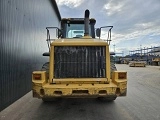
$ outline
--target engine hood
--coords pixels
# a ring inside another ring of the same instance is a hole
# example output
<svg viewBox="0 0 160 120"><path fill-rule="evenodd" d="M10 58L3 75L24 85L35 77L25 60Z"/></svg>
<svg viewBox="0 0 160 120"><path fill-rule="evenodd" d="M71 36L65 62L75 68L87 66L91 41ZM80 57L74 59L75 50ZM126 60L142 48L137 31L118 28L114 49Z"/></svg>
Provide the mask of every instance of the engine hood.
<svg viewBox="0 0 160 120"><path fill-rule="evenodd" d="M108 43L106 41L99 39L85 38L74 38L76 39L72 38L70 39L66 38L68 39L57 39L51 43L51 46L69 46L67 45L72 46L85 46L83 45L88 46L108 46Z"/></svg>

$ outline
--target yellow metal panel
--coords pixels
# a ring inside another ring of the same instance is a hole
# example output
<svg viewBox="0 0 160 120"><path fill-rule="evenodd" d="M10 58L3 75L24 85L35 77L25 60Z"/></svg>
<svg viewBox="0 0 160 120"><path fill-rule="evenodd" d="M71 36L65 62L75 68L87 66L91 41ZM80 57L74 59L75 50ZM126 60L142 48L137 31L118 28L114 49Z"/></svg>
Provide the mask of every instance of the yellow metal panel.
<svg viewBox="0 0 160 120"><path fill-rule="evenodd" d="M61 89L66 88L73 88L71 89L76 88L81 88L81 89L85 88L89 89L90 88L96 88L94 89L98 88L111 87L117 87L117 85L112 82L109 83L111 84L71 84L73 83L69 84L50 84L48 83L43 86L43 88L57 88Z"/></svg>
<svg viewBox="0 0 160 120"><path fill-rule="evenodd" d="M81 38L92 38L92 37L88 35L85 35Z"/></svg>
<svg viewBox="0 0 160 120"><path fill-rule="evenodd" d="M67 96L65 97L69 96L71 97L78 96L82 97L84 95L85 97L104 96L112 95L116 95L116 90L117 86L112 82L109 83L111 84L80 84L82 85L78 84L67 84L69 85L63 84L50 84L48 83L42 86L35 85L33 88L34 92L39 96L43 98L44 97L62 97ZM41 90L43 90L44 91L42 95Z"/></svg>
<svg viewBox="0 0 160 120"><path fill-rule="evenodd" d="M65 84L66 82L66 84L71 83L82 83L80 84L87 83L106 83L107 79L105 78L64 78L62 79L54 79L52 80L56 83L61 83Z"/></svg>
<svg viewBox="0 0 160 120"><path fill-rule="evenodd" d="M52 81L54 73L54 64L53 66L54 62L54 47L51 47L50 50L50 56L49 69L49 83L52 83Z"/></svg>
<svg viewBox="0 0 160 120"><path fill-rule="evenodd" d="M53 80L58 82L58 81L62 82L60 81L72 81L70 82L77 81L98 81L98 82L102 81L106 81L106 78L65 78L63 79L53 79Z"/></svg>
<svg viewBox="0 0 160 120"><path fill-rule="evenodd" d="M79 38L73 39L74 38L70 39L60 39L56 40L51 43L52 46L78 46L76 45L81 46L105 46L109 44L105 41L99 39L81 38L77 39Z"/></svg>
<svg viewBox="0 0 160 120"><path fill-rule="evenodd" d="M112 80L114 81L119 79L118 76L119 73L126 73L126 78L127 78L127 72L125 71L114 71L112 74ZM128 80L126 79L124 79L124 80ZM122 81L122 80L121 79L121 81Z"/></svg>
<svg viewBox="0 0 160 120"><path fill-rule="evenodd" d="M109 46L106 46L106 76L109 83L110 81L110 59Z"/></svg>

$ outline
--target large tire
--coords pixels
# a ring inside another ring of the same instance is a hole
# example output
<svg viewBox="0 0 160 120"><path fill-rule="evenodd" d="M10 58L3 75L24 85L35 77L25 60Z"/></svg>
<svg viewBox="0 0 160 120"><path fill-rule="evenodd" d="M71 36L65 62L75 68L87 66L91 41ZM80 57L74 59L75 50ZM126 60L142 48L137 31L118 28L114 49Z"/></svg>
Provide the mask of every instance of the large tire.
<svg viewBox="0 0 160 120"><path fill-rule="evenodd" d="M49 62L47 62L44 64L43 65L41 69L41 71L46 71L47 77L48 80L49 78Z"/></svg>
<svg viewBox="0 0 160 120"><path fill-rule="evenodd" d="M61 100L61 98L42 98L42 101L47 103L48 102L57 102Z"/></svg>
<svg viewBox="0 0 160 120"><path fill-rule="evenodd" d="M98 100L108 102L112 102L118 97L116 96L110 96L108 97L98 97Z"/></svg>

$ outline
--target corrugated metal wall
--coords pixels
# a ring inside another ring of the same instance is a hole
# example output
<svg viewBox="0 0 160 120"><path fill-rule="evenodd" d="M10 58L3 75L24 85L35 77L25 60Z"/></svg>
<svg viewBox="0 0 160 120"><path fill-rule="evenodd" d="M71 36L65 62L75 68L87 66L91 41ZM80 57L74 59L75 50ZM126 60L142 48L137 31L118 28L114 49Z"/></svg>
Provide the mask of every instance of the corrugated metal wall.
<svg viewBox="0 0 160 120"><path fill-rule="evenodd" d="M48 51L46 40L46 31L45 27L50 26L59 26L59 21L57 13L54 8L55 6L50 3L55 3L54 1L46 0L0 0L0 111L28 92L31 90L31 74L33 70L37 70L41 68L42 64L48 60L48 58L42 56L42 53Z"/></svg>

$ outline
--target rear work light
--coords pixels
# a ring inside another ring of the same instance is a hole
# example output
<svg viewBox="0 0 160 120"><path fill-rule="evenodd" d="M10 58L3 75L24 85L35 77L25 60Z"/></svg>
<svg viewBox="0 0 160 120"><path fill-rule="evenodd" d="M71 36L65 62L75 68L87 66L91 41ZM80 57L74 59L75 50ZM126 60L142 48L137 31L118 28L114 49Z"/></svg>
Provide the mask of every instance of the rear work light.
<svg viewBox="0 0 160 120"><path fill-rule="evenodd" d="M36 80L41 80L41 74L33 74L33 79Z"/></svg>
<svg viewBox="0 0 160 120"><path fill-rule="evenodd" d="M119 73L118 74L118 79L126 79L127 77L127 76L126 72L121 72Z"/></svg>

